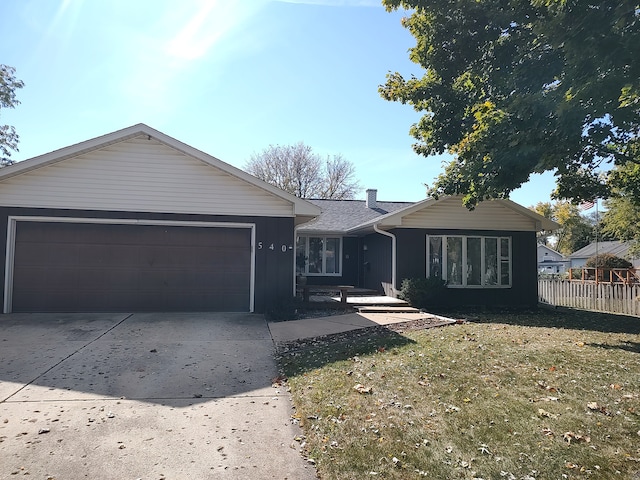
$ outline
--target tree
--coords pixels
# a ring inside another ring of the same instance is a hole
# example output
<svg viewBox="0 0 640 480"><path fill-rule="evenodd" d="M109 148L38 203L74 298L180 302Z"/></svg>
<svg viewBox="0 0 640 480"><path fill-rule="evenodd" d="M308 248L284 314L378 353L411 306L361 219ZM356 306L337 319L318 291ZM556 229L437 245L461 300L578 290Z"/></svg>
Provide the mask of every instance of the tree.
<svg viewBox="0 0 640 480"><path fill-rule="evenodd" d="M561 228L554 233L556 240L553 246L559 252L565 255L570 254L591 243L595 236L595 219L583 216L577 206L568 201L558 201L554 202L540 202L530 209L560 224ZM551 236L547 234L539 238L544 244L548 244Z"/></svg>
<svg viewBox="0 0 640 480"><path fill-rule="evenodd" d="M624 269L632 267L632 262L609 253L604 253L602 254L598 254L591 257L585 262L585 267L592 268L622 268Z"/></svg>
<svg viewBox="0 0 640 480"><path fill-rule="evenodd" d="M324 161L320 155L313 152L311 147L300 142L289 146L271 145L258 154L254 154L246 164L244 168L247 172L289 193L302 198L341 199L352 199L361 188L355 178L355 166L340 155L328 156Z"/></svg>
<svg viewBox="0 0 640 480"><path fill-rule="evenodd" d="M606 197L619 179L602 172L613 165L640 164L640 11L636 0L601 1L592 0L382 0L388 10L403 8L413 11L403 22L418 42L410 51L410 59L427 70L423 77L406 79L399 73L389 73L379 92L385 99L409 104L425 115L409 130L415 139L414 151L425 156L450 152L455 156L428 192L432 195L462 194L468 208L487 198L503 198L527 181L532 173L554 171L557 178L556 198L583 200Z"/></svg>
<svg viewBox="0 0 640 480"><path fill-rule="evenodd" d="M607 209L602 218L603 232L619 240L631 243L630 254L640 256L640 165L634 164L628 164L617 168L612 171L611 176L619 176L626 180L620 184L618 188L614 189L612 197L605 202Z"/></svg>
<svg viewBox="0 0 640 480"><path fill-rule="evenodd" d="M5 108L13 108L20 103L16 97L16 91L24 86L23 82L15 78L15 68L6 65L0 64L0 109ZM10 158L12 151L18 151L18 146L19 137L13 126L7 125L0 125L0 166L4 166L13 163Z"/></svg>

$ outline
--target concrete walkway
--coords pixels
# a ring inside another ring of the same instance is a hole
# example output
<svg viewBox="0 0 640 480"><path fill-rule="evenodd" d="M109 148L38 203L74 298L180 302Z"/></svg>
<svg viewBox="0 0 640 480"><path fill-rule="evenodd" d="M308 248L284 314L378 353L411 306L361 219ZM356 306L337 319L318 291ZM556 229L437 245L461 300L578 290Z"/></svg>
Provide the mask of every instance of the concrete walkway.
<svg viewBox="0 0 640 480"><path fill-rule="evenodd" d="M418 320L429 319L434 321L434 326L455 323L455 320L427 313L355 313L283 322L272 322L268 324L274 342L284 342L345 332L375 326L381 326Z"/></svg>
<svg viewBox="0 0 640 480"><path fill-rule="evenodd" d="M263 316L246 314L164 314L12 314L0 316L0 478L117 480L122 479L289 479L310 480L316 477L315 468L304 461L293 438L301 432L291 421L292 408L289 393L271 385L278 372L273 355L273 343Z"/></svg>

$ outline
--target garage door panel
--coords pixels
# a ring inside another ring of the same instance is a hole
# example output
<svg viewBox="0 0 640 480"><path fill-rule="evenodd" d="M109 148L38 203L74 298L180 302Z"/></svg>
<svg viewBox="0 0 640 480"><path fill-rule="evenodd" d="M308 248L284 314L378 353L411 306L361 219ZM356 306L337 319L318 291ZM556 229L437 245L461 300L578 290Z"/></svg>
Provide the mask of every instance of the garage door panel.
<svg viewBox="0 0 640 480"><path fill-rule="evenodd" d="M125 225L18 222L16 228L13 293L13 311L197 311L249 311L251 274L251 230L247 228L232 228L177 226Z"/></svg>
<svg viewBox="0 0 640 480"><path fill-rule="evenodd" d="M47 249L43 249L41 243L28 243L23 245L20 249L16 249L15 256L15 260L16 264L37 266L45 263L50 264L63 265L77 262L78 251L76 246L68 244L50 244Z"/></svg>

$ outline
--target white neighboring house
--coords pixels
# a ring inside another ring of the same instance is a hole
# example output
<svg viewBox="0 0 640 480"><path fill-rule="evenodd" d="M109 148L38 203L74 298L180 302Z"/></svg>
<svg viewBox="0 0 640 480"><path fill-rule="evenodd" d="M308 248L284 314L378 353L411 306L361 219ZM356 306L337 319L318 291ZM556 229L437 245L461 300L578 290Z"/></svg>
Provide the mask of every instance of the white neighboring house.
<svg viewBox="0 0 640 480"><path fill-rule="evenodd" d="M614 241L601 241L603 242L592 243L580 249L568 256L570 263L570 268L579 268L584 266L589 258L597 254L602 254L606 253L615 255L615 256L629 260L636 269L640 268L640 258L636 257L632 258L629 254L630 245L628 242Z"/></svg>
<svg viewBox="0 0 640 480"><path fill-rule="evenodd" d="M563 274L568 271L570 263L562 254L547 246L539 243L537 246L537 256L538 274Z"/></svg>

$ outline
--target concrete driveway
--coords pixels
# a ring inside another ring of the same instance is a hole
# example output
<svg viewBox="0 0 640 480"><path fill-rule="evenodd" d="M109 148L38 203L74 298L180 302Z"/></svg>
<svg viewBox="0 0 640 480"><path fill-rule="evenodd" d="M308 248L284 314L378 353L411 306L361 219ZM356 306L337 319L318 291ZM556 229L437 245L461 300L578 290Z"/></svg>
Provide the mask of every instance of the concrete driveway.
<svg viewBox="0 0 640 480"><path fill-rule="evenodd" d="M76 479L314 479L316 470L301 458L294 437L300 432L291 422L292 406L285 390L272 387L272 380L277 374L272 341L263 315L215 313L144 314L13 314L0 316L0 478Z"/></svg>

